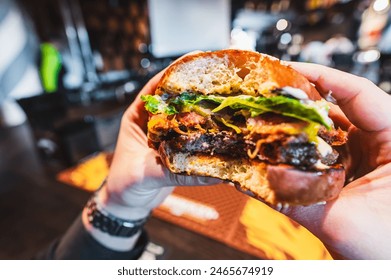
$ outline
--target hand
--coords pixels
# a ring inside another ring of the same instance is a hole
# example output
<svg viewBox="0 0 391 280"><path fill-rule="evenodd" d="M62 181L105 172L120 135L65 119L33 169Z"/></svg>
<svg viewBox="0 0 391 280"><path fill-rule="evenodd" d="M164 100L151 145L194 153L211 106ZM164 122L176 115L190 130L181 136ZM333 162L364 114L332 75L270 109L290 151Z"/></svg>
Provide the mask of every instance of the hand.
<svg viewBox="0 0 391 280"><path fill-rule="evenodd" d="M301 63L292 63L291 66L306 76L310 81L314 83L320 92L332 91L339 107L333 107L330 113L332 118L348 132L348 157L347 173L352 180L346 185L337 199L324 205L316 205L305 207L290 207L282 212L300 223L317 236L326 246L331 251L344 258L355 259L391 259L391 244L390 240L391 232L391 211L389 206L391 201L391 109L391 97L377 87L369 80L323 66Z"/></svg>
<svg viewBox="0 0 391 280"><path fill-rule="evenodd" d="M222 181L213 178L189 176L173 174L161 164L159 154L148 146L146 133L147 127L148 115L140 98L141 95L153 93L163 73L161 72L150 80L141 91L135 100L122 117L121 125L118 140L110 170L106 183L97 195L98 203L108 212L120 218L131 220L136 220L144 218L149 215L150 211L161 203L172 190L173 186L208 185L220 183ZM93 229L87 220L85 212L83 214L83 222L88 231L99 241L109 248L122 251L131 249L137 238L115 238Z"/></svg>

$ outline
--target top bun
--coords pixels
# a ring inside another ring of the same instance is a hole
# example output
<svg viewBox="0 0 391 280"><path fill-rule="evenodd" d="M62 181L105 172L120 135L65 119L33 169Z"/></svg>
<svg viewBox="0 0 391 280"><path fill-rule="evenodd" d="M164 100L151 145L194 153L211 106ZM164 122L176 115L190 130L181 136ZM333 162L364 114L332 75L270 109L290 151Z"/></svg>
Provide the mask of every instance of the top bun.
<svg viewBox="0 0 391 280"><path fill-rule="evenodd" d="M271 90L287 86L297 88L302 90L308 95L310 99L316 100L320 99L320 95L304 76L299 73L286 64L275 58L261 53L250 51L228 49L214 52L202 52L185 56L172 64L165 73L157 86L156 94L161 95L165 93L175 94L179 94L183 92L193 92L205 95L216 94L226 95L235 94L244 94L254 96L269 96Z"/></svg>

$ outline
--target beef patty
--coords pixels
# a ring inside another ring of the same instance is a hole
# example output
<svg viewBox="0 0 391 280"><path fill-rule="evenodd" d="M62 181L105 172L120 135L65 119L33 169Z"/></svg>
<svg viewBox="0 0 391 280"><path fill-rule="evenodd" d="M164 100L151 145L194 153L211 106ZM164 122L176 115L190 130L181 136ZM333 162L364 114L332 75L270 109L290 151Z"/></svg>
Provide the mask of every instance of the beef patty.
<svg viewBox="0 0 391 280"><path fill-rule="evenodd" d="M309 143L305 136L293 136L281 134L277 138L274 134L273 140L262 144L257 152L257 159L273 164L286 164L293 165L302 169L311 169L320 160L324 163L330 165L335 163L339 154L335 151L330 155L323 158L317 150L315 144ZM245 140L242 135L224 131L214 133L193 133L186 135L178 135L169 139L167 143L172 149L181 152L187 152L193 154L200 153L229 155L233 157L243 157L243 155L247 155L249 151L254 151L256 145L255 141Z"/></svg>

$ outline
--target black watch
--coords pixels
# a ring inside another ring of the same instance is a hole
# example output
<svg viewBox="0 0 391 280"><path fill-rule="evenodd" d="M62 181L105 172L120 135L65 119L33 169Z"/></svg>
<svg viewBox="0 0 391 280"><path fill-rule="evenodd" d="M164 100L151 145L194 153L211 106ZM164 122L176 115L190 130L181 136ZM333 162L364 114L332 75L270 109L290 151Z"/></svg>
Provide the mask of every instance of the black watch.
<svg viewBox="0 0 391 280"><path fill-rule="evenodd" d="M93 227L112 236L123 237L130 237L136 234L143 226L146 222L150 216L139 220L127 220L116 217L106 211L100 207L96 202L93 196L86 205L87 213L88 220Z"/></svg>

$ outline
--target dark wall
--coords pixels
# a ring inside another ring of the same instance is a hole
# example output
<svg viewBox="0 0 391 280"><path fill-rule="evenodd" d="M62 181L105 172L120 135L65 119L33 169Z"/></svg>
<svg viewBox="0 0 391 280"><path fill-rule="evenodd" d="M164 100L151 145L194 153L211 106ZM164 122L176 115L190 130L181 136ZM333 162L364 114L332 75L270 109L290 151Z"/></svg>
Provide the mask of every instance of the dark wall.
<svg viewBox="0 0 391 280"><path fill-rule="evenodd" d="M129 0L102 0L98 1L92 0L82 0L81 5L85 22L90 38L92 49L100 53L103 59L103 72L114 70L136 69L140 68L140 62L143 57L147 56L149 41L150 43L148 20L148 16L147 1Z"/></svg>

